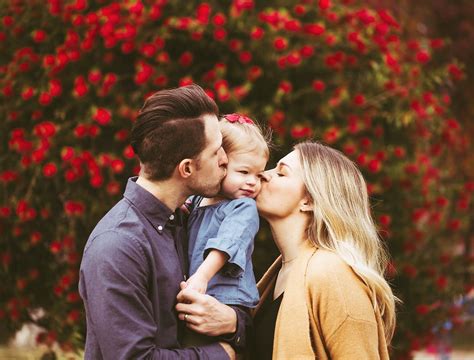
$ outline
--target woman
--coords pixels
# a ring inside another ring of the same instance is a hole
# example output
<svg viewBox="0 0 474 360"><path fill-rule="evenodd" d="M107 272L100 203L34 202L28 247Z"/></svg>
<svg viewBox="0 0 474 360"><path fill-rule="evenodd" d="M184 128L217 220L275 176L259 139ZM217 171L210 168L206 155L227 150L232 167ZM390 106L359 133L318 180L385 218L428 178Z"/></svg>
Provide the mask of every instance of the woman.
<svg viewBox="0 0 474 360"><path fill-rule="evenodd" d="M256 345L252 352L255 358L292 359L388 359L388 345L392 337L395 325L395 298L382 274L387 260L371 217L365 181L356 166L340 152L318 143L306 142L299 145L279 162L276 168L266 172L257 204L261 216L269 222L275 242L281 254L259 283L261 300L255 316Z"/></svg>

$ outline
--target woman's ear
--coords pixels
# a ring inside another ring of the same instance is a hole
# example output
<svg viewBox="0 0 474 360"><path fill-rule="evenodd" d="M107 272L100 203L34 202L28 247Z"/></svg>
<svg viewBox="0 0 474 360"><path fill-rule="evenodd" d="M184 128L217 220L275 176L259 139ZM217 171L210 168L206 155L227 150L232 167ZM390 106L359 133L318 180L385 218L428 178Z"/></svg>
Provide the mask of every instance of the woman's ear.
<svg viewBox="0 0 474 360"><path fill-rule="evenodd" d="M308 198L304 198L300 203L300 212L312 212L313 210L313 203Z"/></svg>
<svg viewBox="0 0 474 360"><path fill-rule="evenodd" d="M182 178L187 178L192 175L192 174L194 170L194 163L192 159L184 159L177 165L177 169L179 174Z"/></svg>

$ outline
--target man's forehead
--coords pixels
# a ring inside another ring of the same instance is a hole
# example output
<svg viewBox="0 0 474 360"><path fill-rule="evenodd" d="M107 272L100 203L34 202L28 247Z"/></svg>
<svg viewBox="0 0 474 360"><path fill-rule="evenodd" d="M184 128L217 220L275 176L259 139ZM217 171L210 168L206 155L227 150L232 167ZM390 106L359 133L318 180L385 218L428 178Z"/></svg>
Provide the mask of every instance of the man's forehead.
<svg viewBox="0 0 474 360"><path fill-rule="evenodd" d="M220 147L222 142L222 137L218 123L218 119L215 115L207 114L203 116L203 117L205 125L205 129L207 140L208 145L214 146L216 147Z"/></svg>

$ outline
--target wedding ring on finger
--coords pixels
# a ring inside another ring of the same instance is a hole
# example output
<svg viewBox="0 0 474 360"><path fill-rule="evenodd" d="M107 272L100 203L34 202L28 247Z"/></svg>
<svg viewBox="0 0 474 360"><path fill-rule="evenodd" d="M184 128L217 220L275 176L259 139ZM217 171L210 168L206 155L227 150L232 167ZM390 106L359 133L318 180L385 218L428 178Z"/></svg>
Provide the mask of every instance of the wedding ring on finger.
<svg viewBox="0 0 474 360"><path fill-rule="evenodd" d="M184 317L184 321L188 321L187 320L189 314L185 314Z"/></svg>

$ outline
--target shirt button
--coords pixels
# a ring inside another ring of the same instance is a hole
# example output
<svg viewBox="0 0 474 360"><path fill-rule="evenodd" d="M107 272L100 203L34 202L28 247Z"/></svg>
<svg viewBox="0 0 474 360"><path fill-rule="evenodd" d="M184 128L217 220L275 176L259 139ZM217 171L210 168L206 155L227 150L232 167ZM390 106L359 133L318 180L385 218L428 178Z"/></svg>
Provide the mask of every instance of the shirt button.
<svg viewBox="0 0 474 360"><path fill-rule="evenodd" d="M171 220L175 220L173 219L175 218L173 214L171 215L170 215L169 219Z"/></svg>
<svg viewBox="0 0 474 360"><path fill-rule="evenodd" d="M239 343L240 341L240 337L237 337L236 342Z"/></svg>
<svg viewBox="0 0 474 360"><path fill-rule="evenodd" d="M162 231L163 230L163 226L159 225L158 228L159 231Z"/></svg>

